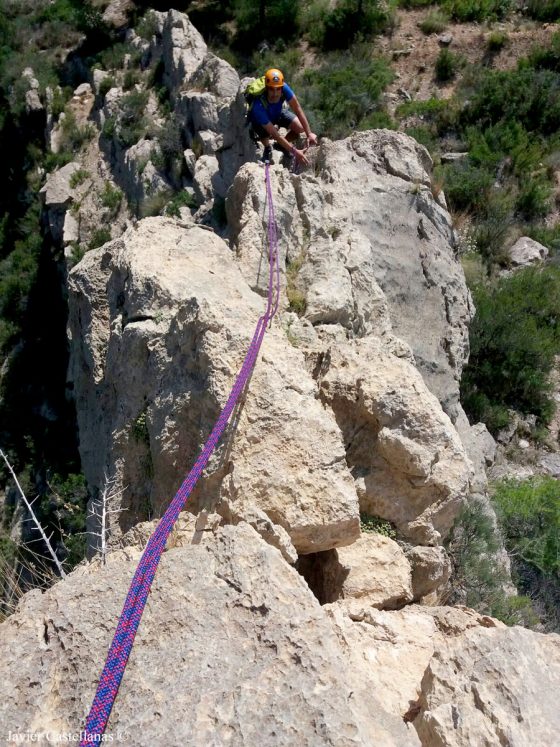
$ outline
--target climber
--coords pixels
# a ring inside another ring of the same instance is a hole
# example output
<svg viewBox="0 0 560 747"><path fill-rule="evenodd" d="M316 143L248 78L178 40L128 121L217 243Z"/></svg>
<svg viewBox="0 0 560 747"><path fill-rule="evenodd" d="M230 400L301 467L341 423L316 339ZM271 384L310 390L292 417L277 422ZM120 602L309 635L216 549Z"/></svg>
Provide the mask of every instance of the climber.
<svg viewBox="0 0 560 747"><path fill-rule="evenodd" d="M264 89L261 94L255 94L251 102L248 116L253 131L264 147L263 160L272 163L272 147L269 139L275 140L288 156L292 155L298 164L308 165L308 160L305 154L307 147L317 144L317 136L311 131L308 121L298 100L291 88L285 83L283 74L280 70L272 68L265 73L264 80ZM307 138L307 145L305 149L298 150L293 143L303 131ZM282 127L288 130L285 137L280 134L278 127ZM283 106L284 102L288 103L292 111L290 111Z"/></svg>

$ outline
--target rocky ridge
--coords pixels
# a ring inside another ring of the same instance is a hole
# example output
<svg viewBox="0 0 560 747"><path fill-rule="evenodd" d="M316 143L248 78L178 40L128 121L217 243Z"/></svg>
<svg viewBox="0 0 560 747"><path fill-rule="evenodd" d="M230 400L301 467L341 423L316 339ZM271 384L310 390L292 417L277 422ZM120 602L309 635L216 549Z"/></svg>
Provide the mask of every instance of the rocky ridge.
<svg viewBox="0 0 560 747"><path fill-rule="evenodd" d="M299 176L272 166L273 191L280 236L282 306L267 335L247 393L167 546L109 728L133 733L138 743L243 744L449 745L551 743L560 724L551 698L560 677L560 639L506 626L466 609L436 606L450 571L443 543L464 501L484 496L494 445L483 426L470 426L459 405L458 384L468 353L468 326L473 310L458 258L444 196L431 191L431 161L425 149L403 134L380 130L320 144L310 169ZM103 214L113 240L90 252L68 273L71 376L76 400L82 461L93 502L110 476L115 488L109 538L114 549L105 568L94 559L47 592L27 594L17 614L2 625L3 660L8 670L0 720L12 730L80 730L140 549L154 525L140 522L161 515L223 406L262 309L266 276L264 176L244 127L242 85L232 67L213 55L184 13L156 13L153 39L147 41L127 32L146 66L160 59L173 110L182 123L188 177L182 188L197 196L197 209L181 208L180 216L133 219L123 201L116 219L100 212L99 195L105 180L120 187L132 204L166 191L174 178L161 170L149 140L125 148L116 140L94 139L85 154L88 178L77 185L78 160L51 175L42 193L52 238L60 246L86 240ZM89 85L75 94L76 109L99 128L116 115L125 91L117 85L99 99L105 71L97 71ZM360 531L360 513L391 523L396 539ZM212 210L224 198L229 230L220 232ZM83 609L102 610L93 624ZM157 104L151 96L148 105L157 119Z"/></svg>

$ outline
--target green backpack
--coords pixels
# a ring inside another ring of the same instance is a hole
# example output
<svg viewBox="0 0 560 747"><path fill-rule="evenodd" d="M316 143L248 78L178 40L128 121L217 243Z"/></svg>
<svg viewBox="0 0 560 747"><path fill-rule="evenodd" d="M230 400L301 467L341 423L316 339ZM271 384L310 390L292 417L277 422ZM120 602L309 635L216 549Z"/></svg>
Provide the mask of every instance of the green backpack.
<svg viewBox="0 0 560 747"><path fill-rule="evenodd" d="M265 92L266 87L265 82L265 76L263 76L254 80L246 86L244 93L248 113L251 109L255 100L261 97Z"/></svg>

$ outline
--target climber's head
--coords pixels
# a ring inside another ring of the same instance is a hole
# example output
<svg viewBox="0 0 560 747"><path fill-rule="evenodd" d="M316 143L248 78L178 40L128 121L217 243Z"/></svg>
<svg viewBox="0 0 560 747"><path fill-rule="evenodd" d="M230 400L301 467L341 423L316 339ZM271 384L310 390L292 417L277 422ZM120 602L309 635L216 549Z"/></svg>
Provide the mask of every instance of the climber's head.
<svg viewBox="0 0 560 747"><path fill-rule="evenodd" d="M281 71L275 68L271 68L265 72L265 82L268 100L271 102L275 102L280 100L284 83L284 77Z"/></svg>
<svg viewBox="0 0 560 747"><path fill-rule="evenodd" d="M280 70L273 68L270 69L265 72L265 84L267 88L282 88L284 82L284 78L283 74Z"/></svg>

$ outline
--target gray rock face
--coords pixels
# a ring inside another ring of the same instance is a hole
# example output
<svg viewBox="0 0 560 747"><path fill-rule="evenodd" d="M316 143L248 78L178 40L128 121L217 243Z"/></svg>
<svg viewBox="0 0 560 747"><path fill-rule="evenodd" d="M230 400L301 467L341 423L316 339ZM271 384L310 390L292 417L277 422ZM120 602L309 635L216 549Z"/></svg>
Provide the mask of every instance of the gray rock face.
<svg viewBox="0 0 560 747"><path fill-rule="evenodd" d="M147 218L116 241L88 254L70 275L70 329L72 340L71 374L75 387L83 468L93 492L102 488L105 472L116 479L116 487L125 490L120 506L127 509L112 528L114 536L154 513L159 516L174 494L187 468L193 463L228 396L264 306L261 298L249 289L223 240L195 225L181 226L171 219ZM274 325L265 339L260 360L251 379L250 393L206 469L206 474L192 498L193 510L225 502L233 513L258 508L287 531L298 552L314 552L350 543L359 535L359 510L355 486L346 463L341 436L332 413L319 403L315 382L306 372L301 352L291 346L278 325Z"/></svg>
<svg viewBox="0 0 560 747"><path fill-rule="evenodd" d="M501 744L522 747L529 744L546 746L556 743L560 729L560 711L558 707L557 695L560 684L560 637L556 635L540 635L518 627L486 630L475 628L467 631L463 637L448 640L444 649L436 651L423 678L420 713L414 722L423 744L445 747L460 747Z"/></svg>
<svg viewBox="0 0 560 747"><path fill-rule="evenodd" d="M448 212L434 199L430 190L431 162L426 150L404 134L386 131L358 132L343 141L321 143L315 157L315 167L298 177L290 177L278 167L274 167L275 196L282 236L283 254L289 263L300 257L299 286L308 301L305 316L313 323L341 323L352 335L386 334L389 329L409 345L424 379L453 421L458 416L458 383L468 352L468 325L474 312L460 263L452 251L453 233ZM232 227L232 235L247 276L254 279L260 254L259 235L255 228L265 205L259 169L251 164L242 168L228 196L228 213Z"/></svg>
<svg viewBox="0 0 560 747"><path fill-rule="evenodd" d="M469 479L472 469L457 433L435 398L427 389L418 371L408 362L387 351L379 340L371 336L359 340L353 345L333 345L323 368L320 386L323 398L332 406L344 435L348 460L355 478L362 511L392 521L402 534L416 544L437 545L449 530L469 489Z"/></svg>
<svg viewBox="0 0 560 747"><path fill-rule="evenodd" d="M412 747L420 743L399 717L387 713L349 667L330 621L299 575L245 523L208 532L187 530L175 536L161 562L107 729L116 744L119 733L141 747L186 744L197 746L237 744L246 746L359 747L376 744L392 747ZM139 551L130 548L109 556L107 567L86 566L72 573L69 583L59 583L43 595L38 590L27 595L21 611L0 626L1 674L0 722L5 732L78 732L83 725ZM98 611L94 617L83 612L94 607Z"/></svg>
<svg viewBox="0 0 560 747"><path fill-rule="evenodd" d="M542 261L548 256L549 252L548 248L536 241L526 236L520 238L510 249L509 253L511 262L514 267L520 267L530 265Z"/></svg>
<svg viewBox="0 0 560 747"><path fill-rule="evenodd" d="M48 177L45 184L40 191L40 196L44 206L51 235L54 241L64 245L67 240L72 240L74 233L78 232L70 227L72 217L68 210L72 203L83 189L72 186L72 177L80 168L80 164L73 161L51 173Z"/></svg>

